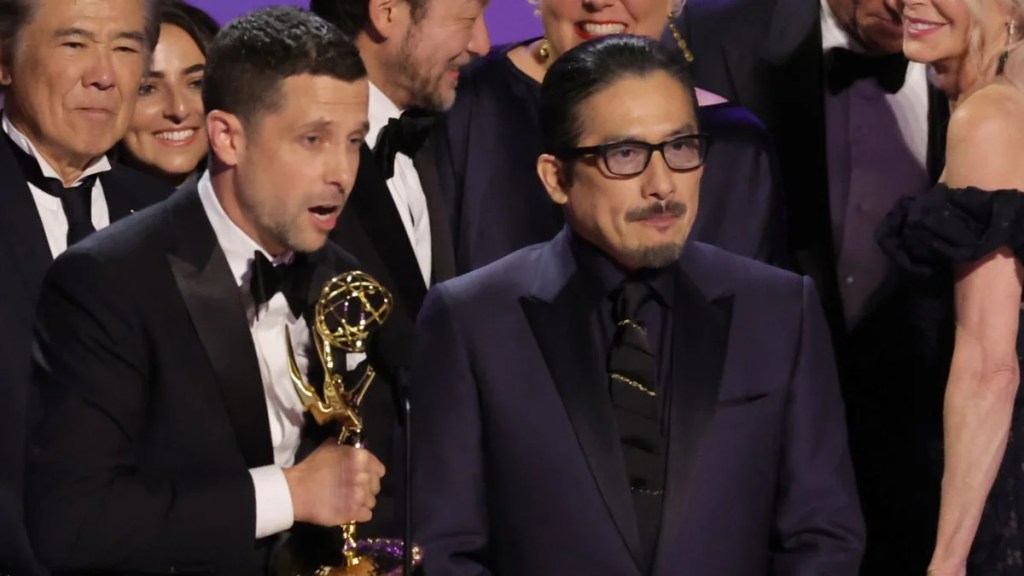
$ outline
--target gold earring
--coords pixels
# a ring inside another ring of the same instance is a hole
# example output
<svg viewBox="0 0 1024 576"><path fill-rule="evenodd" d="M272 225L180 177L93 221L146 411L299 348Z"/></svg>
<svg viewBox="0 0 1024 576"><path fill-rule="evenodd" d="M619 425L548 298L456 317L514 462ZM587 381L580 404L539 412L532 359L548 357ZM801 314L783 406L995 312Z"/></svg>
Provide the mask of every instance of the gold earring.
<svg viewBox="0 0 1024 576"><path fill-rule="evenodd" d="M669 15L668 22L668 26L679 48L683 54L684 58L688 64L693 62L694 57L687 44L675 24L671 15Z"/></svg>
<svg viewBox="0 0 1024 576"><path fill-rule="evenodd" d="M551 55L551 43L545 36L542 40L537 50L538 55L541 59L545 61L549 59Z"/></svg>

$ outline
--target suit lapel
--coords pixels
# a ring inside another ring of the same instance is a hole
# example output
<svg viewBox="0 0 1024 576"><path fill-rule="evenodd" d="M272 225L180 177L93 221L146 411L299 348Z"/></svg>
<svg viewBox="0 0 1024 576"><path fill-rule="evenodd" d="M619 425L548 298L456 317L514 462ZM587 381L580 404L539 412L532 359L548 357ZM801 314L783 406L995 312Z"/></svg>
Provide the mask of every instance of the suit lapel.
<svg viewBox="0 0 1024 576"><path fill-rule="evenodd" d="M594 340L591 331L591 314L601 297L580 274L575 272L553 300L535 296L521 298L521 304L595 481L613 520L625 544L639 567L641 558L638 530L619 441L615 433L616 421L608 391L607 377L601 367L600 355L594 348ZM574 269L563 234L562 242L554 241L550 246L564 248L563 259L569 259L560 270Z"/></svg>
<svg viewBox="0 0 1024 576"><path fill-rule="evenodd" d="M131 188L131 184L126 181L119 167L115 166L112 170L102 174L100 178L109 213L110 221L112 223L125 217L144 207L136 202L138 197Z"/></svg>
<svg viewBox="0 0 1024 576"><path fill-rule="evenodd" d="M395 283L395 290L408 304L409 311L418 311L427 290L415 254L391 194L382 176L376 168L371 150L365 145L361 148L360 167L346 211L351 210L354 217L363 224L372 246L377 252Z"/></svg>
<svg viewBox="0 0 1024 576"><path fill-rule="evenodd" d="M5 251L21 271L27 293L32 295L32 302L34 302L44 275L53 259L39 213L30 190L10 148L10 144L7 138L0 138L0 201L0 233L6 236Z"/></svg>
<svg viewBox="0 0 1024 576"><path fill-rule="evenodd" d="M663 525L660 537L659 557L676 541L674 534L685 515L689 491L695 467L700 454L701 444L715 413L728 346L733 304L733 295L724 295L708 301L679 265L676 276L673 314L672 376L673 386L671 394L666 492Z"/></svg>
<svg viewBox="0 0 1024 576"><path fill-rule="evenodd" d="M416 155L414 162L425 196L431 232L432 260L432 283L442 282L455 276L455 258L449 218L442 197L440 183L434 150L434 138L430 138L422 147Z"/></svg>
<svg viewBox="0 0 1024 576"><path fill-rule="evenodd" d="M768 50L775 59L771 69L772 85L780 88L774 92L779 115L769 127L777 138L780 168L788 191L787 211L790 217L788 226L790 248L801 271L814 279L820 293L826 316L837 340L845 331L845 322L836 271L830 203L826 145L825 68L818 9L814 9L811 27L802 35L803 39L790 52L777 48ZM776 12L779 21L784 20L784 14ZM781 42L780 33L776 32L777 41Z"/></svg>
<svg viewBox="0 0 1024 576"><path fill-rule="evenodd" d="M187 307L196 331L216 374L240 450L249 468L273 464L273 455L265 396L257 358L240 293L225 256L207 219L195 185L177 192L169 201L174 203L170 216L175 245L168 257L175 281Z"/></svg>

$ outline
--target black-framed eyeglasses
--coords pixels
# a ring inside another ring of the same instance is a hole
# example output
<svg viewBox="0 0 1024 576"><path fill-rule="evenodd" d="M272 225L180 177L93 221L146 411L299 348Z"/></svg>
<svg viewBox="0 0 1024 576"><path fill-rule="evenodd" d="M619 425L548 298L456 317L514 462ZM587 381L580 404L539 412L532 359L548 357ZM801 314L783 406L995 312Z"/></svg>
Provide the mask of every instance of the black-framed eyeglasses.
<svg viewBox="0 0 1024 576"><path fill-rule="evenodd" d="M570 159L593 155L600 157L607 171L612 175L626 177L638 175L646 170L655 150L659 151L669 168L676 171L684 171L696 169L703 164L711 140L708 135L699 133L675 137L660 143L654 144L641 141L630 140L585 147L570 148L559 152L556 156L563 159Z"/></svg>

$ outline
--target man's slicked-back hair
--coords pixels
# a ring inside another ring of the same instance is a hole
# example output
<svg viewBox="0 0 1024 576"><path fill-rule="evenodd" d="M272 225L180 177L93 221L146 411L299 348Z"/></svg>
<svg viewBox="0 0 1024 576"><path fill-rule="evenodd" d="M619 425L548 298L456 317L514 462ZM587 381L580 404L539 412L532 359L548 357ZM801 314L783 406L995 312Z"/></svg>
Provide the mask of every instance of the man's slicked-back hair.
<svg viewBox="0 0 1024 576"><path fill-rule="evenodd" d="M370 0L310 0L309 9L317 15L338 27L346 34L353 38L366 29L370 22L369 9ZM420 21L426 12L430 0L403 0L409 4L411 17L413 23Z"/></svg>
<svg viewBox="0 0 1024 576"><path fill-rule="evenodd" d="M366 69L353 42L338 29L310 12L294 7L274 7L256 11L230 22L218 33L209 49L203 87L203 104L206 111L220 110L237 116L246 127L255 126L254 121L261 115L280 108L282 84L289 77L306 74L317 76L326 76L343 81L352 82L366 77Z"/></svg>
<svg viewBox="0 0 1024 576"><path fill-rule="evenodd" d="M0 0L0 47L3 64L10 65L14 53L17 47L17 39L22 29L34 15L38 0ZM159 38L160 17L159 13L161 0L142 0L144 7L145 18L144 25L144 32L146 40L146 46L151 52Z"/></svg>
<svg viewBox="0 0 1024 576"><path fill-rule="evenodd" d="M696 95L685 60L658 41L644 36L626 35L613 35L591 40L568 51L556 60L548 70L542 83L539 111L544 153L555 154L577 146L583 130L583 119L580 113L581 106L588 98L626 77L642 77L659 72L665 72L681 84L696 113Z"/></svg>

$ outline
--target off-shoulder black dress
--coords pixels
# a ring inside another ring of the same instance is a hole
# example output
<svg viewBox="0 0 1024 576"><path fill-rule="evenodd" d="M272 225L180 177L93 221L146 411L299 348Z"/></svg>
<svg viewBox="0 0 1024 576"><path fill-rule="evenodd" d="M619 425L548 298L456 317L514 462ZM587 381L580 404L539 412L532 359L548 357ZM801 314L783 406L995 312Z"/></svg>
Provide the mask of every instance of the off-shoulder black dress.
<svg viewBox="0 0 1024 576"><path fill-rule="evenodd" d="M908 311L926 335L918 345L918 355L912 360L924 362L922 370L938 376L928 397L941 398L951 356L954 325L952 267L954 263L976 261L1001 248L1008 248L1020 260L1024 261L1024 192L1013 190L985 191L975 188L952 189L939 185L924 196L903 198L890 213L879 231L879 243L896 266L919 282L920 296ZM1024 513L1024 413L1021 409L1024 398L1023 387L1018 393L1012 420L1008 448L986 505L968 563L968 574L988 576L1024 576L1024 539L1020 526ZM934 469L941 471L941 449L930 453ZM1018 332L1017 346L1018 360L1024 352L1024 341ZM932 410L933 425L941 427L941 411Z"/></svg>

